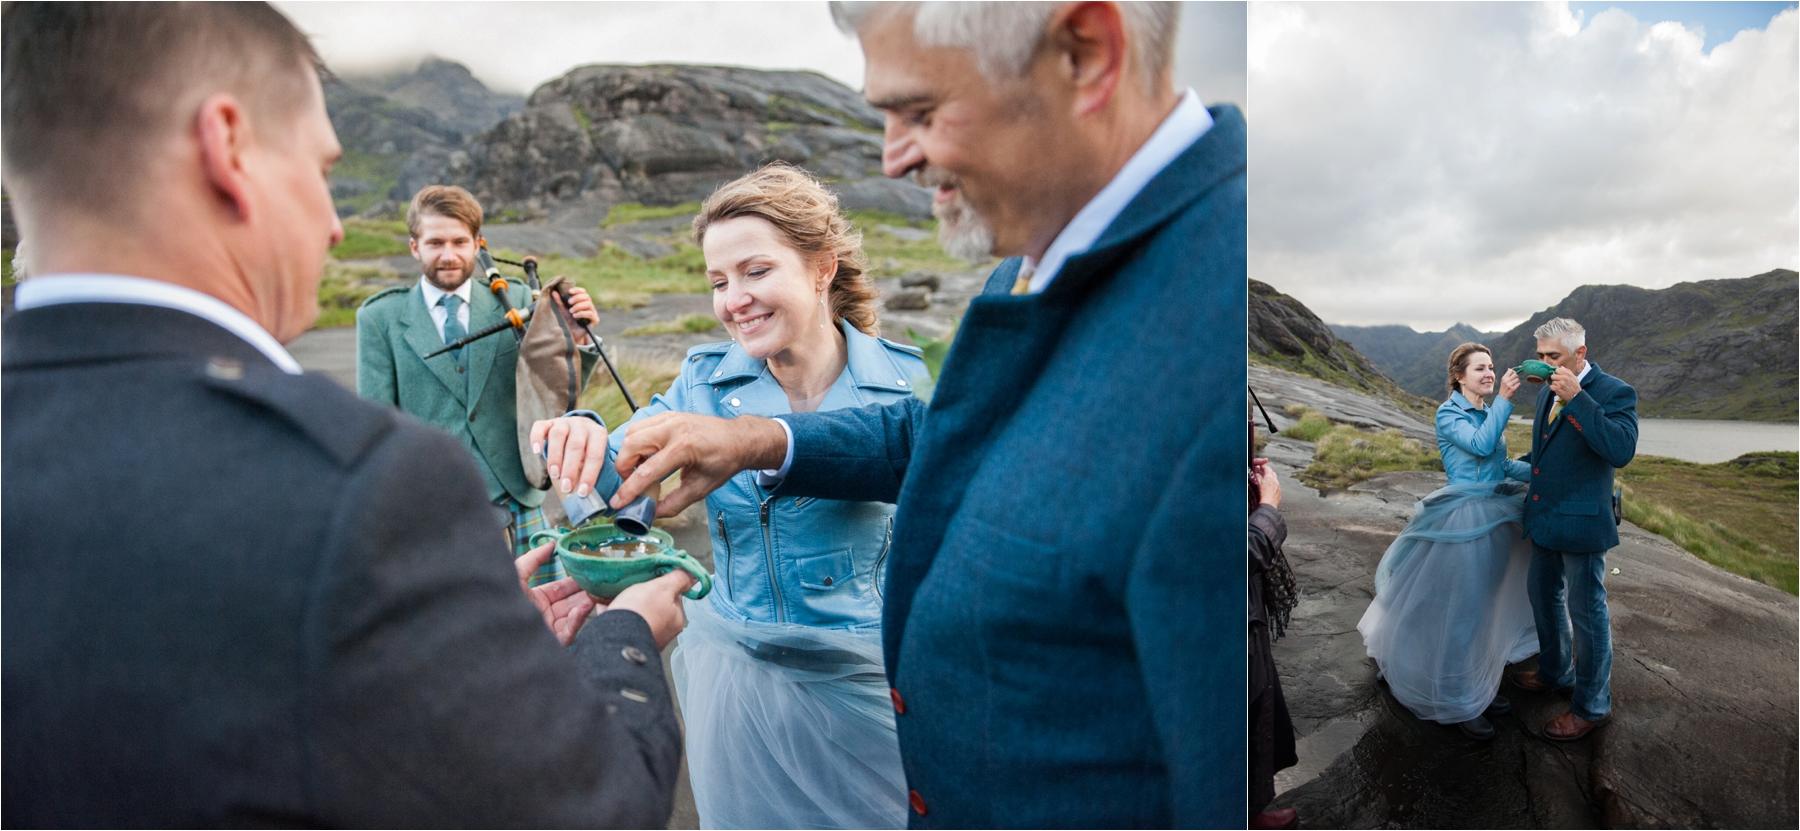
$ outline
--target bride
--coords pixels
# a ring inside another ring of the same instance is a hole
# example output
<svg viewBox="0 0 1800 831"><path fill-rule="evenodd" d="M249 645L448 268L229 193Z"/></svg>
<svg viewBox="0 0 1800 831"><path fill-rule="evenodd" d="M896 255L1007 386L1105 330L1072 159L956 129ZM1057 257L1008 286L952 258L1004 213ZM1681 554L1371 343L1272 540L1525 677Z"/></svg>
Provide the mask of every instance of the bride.
<svg viewBox="0 0 1800 831"><path fill-rule="evenodd" d="M1455 725L1472 738L1490 740L1495 732L1485 715L1509 712L1509 703L1497 694L1504 666L1537 653L1537 640L1524 583L1531 555L1529 544L1521 539L1523 488L1509 480L1529 481L1529 465L1508 459L1503 434L1521 378L1507 369L1495 397L1496 375L1491 352L1482 344L1464 343L1451 352L1448 369L1450 396L1436 411L1436 436L1449 483L1421 500L1411 521L1385 552L1375 575L1376 596L1358 625L1367 649L1395 698L1421 719Z"/></svg>

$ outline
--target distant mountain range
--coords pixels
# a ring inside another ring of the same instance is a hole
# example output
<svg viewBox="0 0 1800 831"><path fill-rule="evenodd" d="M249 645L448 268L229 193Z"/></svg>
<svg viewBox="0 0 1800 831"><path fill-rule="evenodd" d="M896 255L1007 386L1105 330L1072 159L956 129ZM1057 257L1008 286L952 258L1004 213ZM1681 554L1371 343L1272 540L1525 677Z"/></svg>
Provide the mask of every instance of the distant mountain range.
<svg viewBox="0 0 1800 831"><path fill-rule="evenodd" d="M1789 269L1776 269L1753 277L1689 282L1658 290L1624 286L1586 286L1488 343L1503 366L1512 366L1535 355L1534 329L1553 317L1571 317L1586 327L1590 360L1637 389L1641 416L1793 422L1797 417L1797 385L1800 381L1800 275ZM1514 403L1530 412L1541 387L1528 383Z"/></svg>
<svg viewBox="0 0 1800 831"><path fill-rule="evenodd" d="M1361 326L1331 325L1331 331L1369 359L1377 368L1408 392L1433 399L1441 399L1447 392L1447 363L1449 354L1458 346L1467 342L1489 343L1504 333L1483 333L1466 324L1458 323L1443 332L1419 332L1402 325Z"/></svg>
<svg viewBox="0 0 1800 831"><path fill-rule="evenodd" d="M1438 401L1445 397L1445 363L1453 346L1470 339L1494 349L1496 362L1507 368L1535 355L1534 329L1553 317L1571 317L1586 327L1590 358L1597 365L1632 384L1639 393L1639 414L1648 417L1721 419L1793 422L1798 417L1800 368L1800 275L1791 269L1777 269L1751 277L1690 282L1656 290L1627 286L1582 286L1556 304L1504 333L1482 333L1462 324L1443 332L1419 333L1405 326L1331 327L1344 349L1351 349L1405 389ZM1291 307L1258 322L1257 283L1252 281L1251 330L1273 326L1298 314ZM1528 383L1514 401L1520 412L1532 413L1542 387ZM1316 358L1320 371L1298 368L1329 381L1343 372ZM1252 335L1251 355L1283 355ZM1297 306L1299 302L1267 290Z"/></svg>
<svg viewBox="0 0 1800 831"><path fill-rule="evenodd" d="M527 219L551 216L602 216L617 204L673 205L701 200L717 186L763 164L780 160L800 165L832 184L845 208L882 210L915 217L929 217L931 193L911 182L887 179L880 172L882 118L855 91L818 73L683 65L577 67L535 89L528 98L489 91L460 64L433 58L409 72L339 79L327 85L327 107L347 154L333 174L333 191L340 213L393 214L422 185L445 181L469 187L497 219Z"/></svg>

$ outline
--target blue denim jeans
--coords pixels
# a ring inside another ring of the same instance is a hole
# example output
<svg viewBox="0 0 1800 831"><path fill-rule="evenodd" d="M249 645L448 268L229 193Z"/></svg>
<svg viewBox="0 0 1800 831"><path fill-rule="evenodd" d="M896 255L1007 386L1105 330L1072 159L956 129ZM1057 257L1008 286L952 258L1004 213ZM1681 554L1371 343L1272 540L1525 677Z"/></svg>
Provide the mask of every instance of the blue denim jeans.
<svg viewBox="0 0 1800 831"><path fill-rule="evenodd" d="M1535 545L1528 577L1528 591L1540 643L1539 666L1540 678L1553 687L1573 687L1571 710L1584 720L1593 721L1607 717L1611 711L1610 678L1612 643L1604 583L1604 553L1569 553L1554 551ZM1573 631L1573 651L1571 655L1571 627Z"/></svg>

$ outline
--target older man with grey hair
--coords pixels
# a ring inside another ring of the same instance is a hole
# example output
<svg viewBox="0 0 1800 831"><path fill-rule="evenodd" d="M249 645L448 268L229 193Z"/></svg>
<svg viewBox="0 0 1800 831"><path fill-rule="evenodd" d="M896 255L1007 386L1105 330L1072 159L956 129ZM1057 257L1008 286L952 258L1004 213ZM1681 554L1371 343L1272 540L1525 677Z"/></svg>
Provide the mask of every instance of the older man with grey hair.
<svg viewBox="0 0 1800 831"><path fill-rule="evenodd" d="M1589 361L1584 328L1573 319L1553 318L1535 329L1537 357L1555 368L1548 382L1552 395L1541 396L1532 432L1530 489L1525 501L1524 527L1535 548L1527 583L1540 645L1538 668L1518 673L1513 682L1527 691L1572 690L1571 708L1544 725L1543 737L1558 741L1578 740L1607 721L1611 713L1610 678L1612 648L1604 579L1604 553L1618 544L1618 516L1613 505L1614 470L1628 464L1635 454L1637 438L1636 391Z"/></svg>
<svg viewBox="0 0 1800 831"><path fill-rule="evenodd" d="M634 426L619 453L620 503L679 468L683 476L660 510L676 512L743 468L760 468L769 501L805 497L897 501L883 615L884 654L907 786L908 821L915 827L1242 827L1246 820L1242 574L1242 421L1210 392L1245 383L1244 122L1235 107L1204 107L1195 92L1174 89L1169 68L1177 7L1166 3L836 4L833 14L863 45L866 99L885 114L883 170L931 186L946 246L967 255L1007 257L964 316L930 402L731 420L668 413Z"/></svg>

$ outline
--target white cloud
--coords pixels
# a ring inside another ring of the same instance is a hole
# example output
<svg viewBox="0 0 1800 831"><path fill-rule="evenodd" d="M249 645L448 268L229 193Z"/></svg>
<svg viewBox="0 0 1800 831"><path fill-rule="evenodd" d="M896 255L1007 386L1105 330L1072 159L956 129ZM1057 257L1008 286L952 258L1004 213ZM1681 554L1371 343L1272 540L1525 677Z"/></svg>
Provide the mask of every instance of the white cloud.
<svg viewBox="0 0 1800 831"><path fill-rule="evenodd" d="M1793 9L1704 53L1701 36L1675 22L1643 23L1614 8L1579 22L1564 4L1363 4L1255 3L1250 14L1250 260L1251 274L1299 298L1329 322L1354 324L1401 323L1438 330L1459 319L1484 328L1508 328L1586 283L1624 283L1657 288L1688 280L1742 277L1800 263L1800 96L1794 71L1800 46L1800 15Z"/></svg>
<svg viewBox="0 0 1800 831"><path fill-rule="evenodd" d="M824 1L792 2L283 2L276 4L310 35L328 64L339 73L353 74L414 66L423 56L434 54L463 63L490 88L523 94L579 65L597 63L700 63L818 71L859 90L863 71L861 55L854 39L837 32ZM1176 79L1197 88L1205 100L1241 102L1245 99L1244 52L1245 9L1241 2L1186 2L1176 48Z"/></svg>

